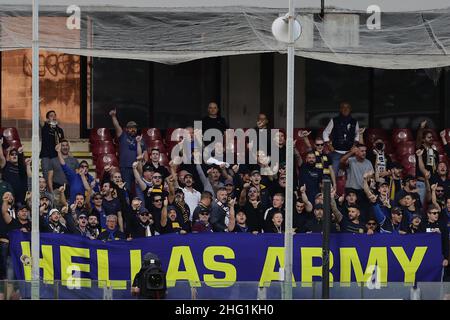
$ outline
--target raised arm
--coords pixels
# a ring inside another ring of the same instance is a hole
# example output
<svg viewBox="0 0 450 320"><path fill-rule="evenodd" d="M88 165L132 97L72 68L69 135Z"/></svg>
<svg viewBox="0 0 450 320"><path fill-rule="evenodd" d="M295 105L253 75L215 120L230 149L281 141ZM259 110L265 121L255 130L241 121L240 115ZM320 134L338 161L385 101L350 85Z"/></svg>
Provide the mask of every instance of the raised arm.
<svg viewBox="0 0 450 320"><path fill-rule="evenodd" d="M422 149L418 149L416 152L418 164L419 169L424 176L428 175L427 174L428 170L426 170L423 160L423 157L422 157L424 150Z"/></svg>
<svg viewBox="0 0 450 320"><path fill-rule="evenodd" d="M239 206L245 206L245 205L247 201L247 196L248 190L250 187L250 183L245 183L241 191L239 199Z"/></svg>
<svg viewBox="0 0 450 320"><path fill-rule="evenodd" d="M365 193L368 199L369 198L374 195L373 194L370 189L368 182L369 178L374 175L372 171L367 171L369 172L365 172L363 176L363 188Z"/></svg>
<svg viewBox="0 0 450 320"><path fill-rule="evenodd" d="M173 203L175 198L175 194L174 179L172 176L170 176L166 178L166 179L168 186L169 193L168 197L168 201L169 203Z"/></svg>
<svg viewBox="0 0 450 320"><path fill-rule="evenodd" d="M9 206L8 202L10 197L10 193L9 192L5 192L3 196L2 211L2 216L5 223L7 225L12 222L12 217L9 215L8 210Z"/></svg>
<svg viewBox="0 0 450 320"><path fill-rule="evenodd" d="M137 156L139 156L143 155L142 146L141 144L142 138L143 137L142 134L138 136L136 136L137 153Z"/></svg>
<svg viewBox="0 0 450 320"><path fill-rule="evenodd" d="M348 152L341 158L340 163L341 167L346 167L348 165L348 161L350 157L354 156L356 153L357 149L356 147L352 147L352 149Z"/></svg>
<svg viewBox="0 0 450 320"><path fill-rule="evenodd" d="M116 132L116 136L119 137L121 136L123 131L121 126L120 126L119 122L117 118L116 109L114 109L110 111L109 114L111 116L112 122Z"/></svg>
<svg viewBox="0 0 450 320"><path fill-rule="evenodd" d="M235 221L236 223L235 216L235 211L234 207L236 202L236 199L231 199L228 203L228 205L230 209L229 214L230 214L229 218L228 231L231 232L234 230L235 226Z"/></svg>
<svg viewBox="0 0 450 320"><path fill-rule="evenodd" d="M55 146L56 153L57 151L59 161L61 165L65 165L65 161L61 152L61 145L60 143Z"/></svg>
<svg viewBox="0 0 450 320"><path fill-rule="evenodd" d="M304 185L299 188L302 200L305 205L305 210L308 212L312 212L313 210L313 206L311 202L309 200L306 193L306 185Z"/></svg>
<svg viewBox="0 0 450 320"><path fill-rule="evenodd" d="M144 191L147 189L147 185L145 183L142 179L140 174L137 169L138 165L138 162L134 162L132 165L134 177L136 182L139 186L142 191Z"/></svg>
<svg viewBox="0 0 450 320"><path fill-rule="evenodd" d="M164 199L163 207L161 213L161 217L160 224L163 228L164 227L167 225L167 212L168 200L166 199Z"/></svg>
<svg viewBox="0 0 450 320"><path fill-rule="evenodd" d="M78 175L79 174L83 184L83 188L84 187L86 191L89 191L91 188L86 176L86 174L87 168L81 168L80 167Z"/></svg>

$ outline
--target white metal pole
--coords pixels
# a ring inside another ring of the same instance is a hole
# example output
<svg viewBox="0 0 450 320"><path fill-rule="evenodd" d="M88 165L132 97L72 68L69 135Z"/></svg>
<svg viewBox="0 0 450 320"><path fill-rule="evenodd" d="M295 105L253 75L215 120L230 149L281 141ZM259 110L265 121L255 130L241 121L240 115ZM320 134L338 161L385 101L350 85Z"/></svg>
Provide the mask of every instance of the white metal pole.
<svg viewBox="0 0 450 320"><path fill-rule="evenodd" d="M284 298L287 299L292 299L292 271L293 249L293 235L292 231L293 209L293 183L294 176L293 172L294 168L293 147L294 149L293 140L294 112L294 61L295 57L294 44L294 21L295 17L293 0L289 0L289 42L287 48L288 63L287 64L287 102L286 125L286 190L285 213L285 235L284 239L285 245L285 275L284 279L285 283Z"/></svg>
<svg viewBox="0 0 450 320"><path fill-rule="evenodd" d="M32 170L32 225L31 244L32 266L32 277L31 298L34 300L38 300L40 295L39 292L39 282L40 278L39 271L40 250L39 225L39 117L40 113L39 102L39 20L39 0L33 0L32 13L32 26L33 30L32 35Z"/></svg>

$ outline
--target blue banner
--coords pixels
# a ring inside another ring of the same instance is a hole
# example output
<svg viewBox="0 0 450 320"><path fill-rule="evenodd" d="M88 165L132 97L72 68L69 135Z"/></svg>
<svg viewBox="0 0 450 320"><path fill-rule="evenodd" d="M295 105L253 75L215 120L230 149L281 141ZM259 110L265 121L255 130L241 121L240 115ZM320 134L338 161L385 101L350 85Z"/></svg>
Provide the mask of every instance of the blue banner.
<svg viewBox="0 0 450 320"><path fill-rule="evenodd" d="M268 286L271 282L280 280L279 268L284 266L284 236L279 234L262 234L256 235L241 233L190 234L186 235L171 234L125 241L102 242L71 235L41 234L41 276L44 281L60 280L73 283L81 279L81 286L91 287L90 281L106 281L117 288L126 287L126 281L132 281L141 266L141 259L148 251L158 255L167 274L168 286L175 286L177 281L187 280L194 286L200 286L200 281L211 287L224 287L231 286L237 281L258 281L260 286ZM342 283L375 281L382 283L390 282L441 281L442 259L440 234L431 233L410 235L384 235L332 234L330 241L331 256L330 261L331 273L330 277L332 281ZM294 236L293 265L293 275L295 282L309 283L321 280L322 266L322 234L298 234ZM31 255L30 233L12 232L10 236L10 246L14 269L18 280L31 280L31 265L22 262Z"/></svg>

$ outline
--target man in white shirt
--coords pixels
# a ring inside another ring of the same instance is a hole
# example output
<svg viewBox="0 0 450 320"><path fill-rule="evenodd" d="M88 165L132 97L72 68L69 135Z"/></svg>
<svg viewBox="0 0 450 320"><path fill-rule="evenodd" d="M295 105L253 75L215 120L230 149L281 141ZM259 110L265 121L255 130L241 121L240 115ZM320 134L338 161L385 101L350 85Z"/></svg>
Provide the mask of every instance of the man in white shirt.
<svg viewBox="0 0 450 320"><path fill-rule="evenodd" d="M193 182L194 184L193 176L191 173L187 173L184 177L184 182L185 186L182 190L184 194L184 198L185 202L188 206L191 214L190 219L192 222L192 216L195 209L200 201L201 196L200 192L193 188Z"/></svg>

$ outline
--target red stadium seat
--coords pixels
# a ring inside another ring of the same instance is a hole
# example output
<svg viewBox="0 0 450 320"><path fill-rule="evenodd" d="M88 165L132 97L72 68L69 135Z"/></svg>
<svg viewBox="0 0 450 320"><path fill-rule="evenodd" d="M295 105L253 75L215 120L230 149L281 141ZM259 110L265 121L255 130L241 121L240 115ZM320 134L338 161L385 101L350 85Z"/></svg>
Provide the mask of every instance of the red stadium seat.
<svg viewBox="0 0 450 320"><path fill-rule="evenodd" d="M89 139L91 142L92 143L95 141L113 141L113 138L109 129L107 128L94 128L90 130L90 134Z"/></svg>
<svg viewBox="0 0 450 320"><path fill-rule="evenodd" d="M101 141L103 142L99 142L96 144L92 144L91 147L91 151L95 160L99 154L116 154L116 146L110 141Z"/></svg>
<svg viewBox="0 0 450 320"><path fill-rule="evenodd" d="M439 142L434 141L436 142L433 143L436 148L436 150L441 156L441 154L445 154L445 150L443 144Z"/></svg>
<svg viewBox="0 0 450 320"><path fill-rule="evenodd" d="M406 141L415 141L412 133L410 129L408 128L403 128L401 129L393 129L392 136L392 140L395 145L399 144Z"/></svg>
<svg viewBox="0 0 450 320"><path fill-rule="evenodd" d="M3 132L2 133L5 140L11 141L13 140L20 141L20 138L17 130L15 127L11 127L9 128L3 128Z"/></svg>
<svg viewBox="0 0 450 320"><path fill-rule="evenodd" d="M143 136L143 138L146 144L147 144L151 141L153 141L157 140L162 141L163 139L162 135L159 129L157 128L143 128L141 132Z"/></svg>
<svg viewBox="0 0 450 320"><path fill-rule="evenodd" d="M365 132L364 133L364 141L368 148L372 148L374 143L377 139L382 139L385 143L386 146L388 144L386 143L390 140L388 132L386 130L379 128L367 128Z"/></svg>
<svg viewBox="0 0 450 320"><path fill-rule="evenodd" d="M22 147L21 141L19 140L8 140L7 142L11 148L16 149L20 148L21 147Z"/></svg>
<svg viewBox="0 0 450 320"><path fill-rule="evenodd" d="M337 183L336 190L336 194L340 196L344 194L345 193L346 177L347 176L343 175L336 178L336 185Z"/></svg>
<svg viewBox="0 0 450 320"><path fill-rule="evenodd" d="M171 144L173 142L177 142L181 141L185 134L185 129L183 128L170 128L166 130L165 141L167 145Z"/></svg>
<svg viewBox="0 0 450 320"><path fill-rule="evenodd" d="M159 163L164 166L168 167L169 165L169 160L170 162L169 158L166 153L162 153L161 151L160 156Z"/></svg>
<svg viewBox="0 0 450 320"><path fill-rule="evenodd" d="M159 149L160 152L166 152L166 148L163 142L164 141L158 140L152 140L154 141L150 141L146 142L147 147L147 151L150 155L151 151L151 149L155 148Z"/></svg>
<svg viewBox="0 0 450 320"><path fill-rule="evenodd" d="M439 157L439 162L443 162L447 164L447 165L449 164L449 160L447 156L443 154L440 154Z"/></svg>
<svg viewBox="0 0 450 320"><path fill-rule="evenodd" d="M415 176L416 172L416 156L415 154L411 154L409 155L404 155L400 160L400 161L404 168L404 174L409 174Z"/></svg>
<svg viewBox="0 0 450 320"><path fill-rule="evenodd" d="M323 139L323 131L326 129L324 128L319 128L317 131L315 136L316 138L319 137Z"/></svg>
<svg viewBox="0 0 450 320"><path fill-rule="evenodd" d="M99 154L95 163L97 176L102 177L103 175L105 166L110 165L110 166L119 167L119 162L115 154Z"/></svg>
<svg viewBox="0 0 450 320"><path fill-rule="evenodd" d="M400 143L397 145L395 150L397 155L400 156L407 155L415 154L416 148L415 142L413 141L405 141L401 143Z"/></svg>

